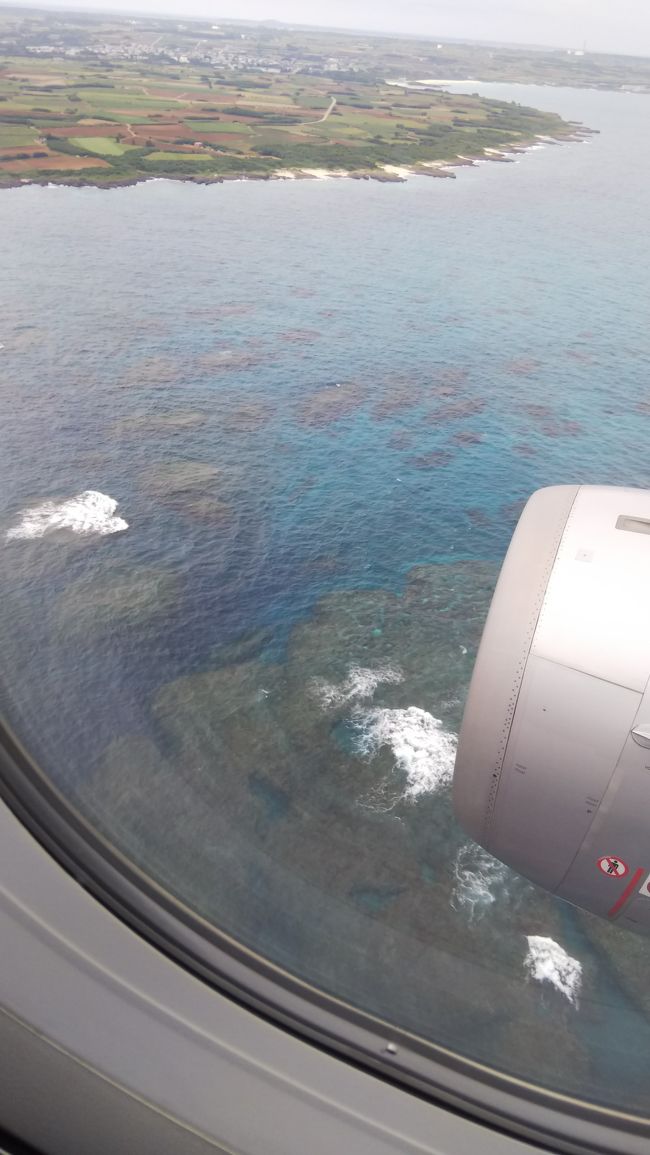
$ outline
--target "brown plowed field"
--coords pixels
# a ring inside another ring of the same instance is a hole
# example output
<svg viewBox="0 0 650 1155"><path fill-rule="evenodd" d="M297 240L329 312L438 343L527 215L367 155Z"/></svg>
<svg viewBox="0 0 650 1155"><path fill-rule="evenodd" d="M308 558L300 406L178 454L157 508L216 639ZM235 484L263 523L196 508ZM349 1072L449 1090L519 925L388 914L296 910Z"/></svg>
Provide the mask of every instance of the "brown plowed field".
<svg viewBox="0 0 650 1155"><path fill-rule="evenodd" d="M34 160L22 160L0 163L1 171L20 172L37 169L42 170L77 170L91 168L107 168L111 167L106 162L98 158L66 156L68 155L52 155Z"/></svg>
<svg viewBox="0 0 650 1155"><path fill-rule="evenodd" d="M218 134L204 134L200 133L195 138L198 142L199 138L204 143L223 145L237 148L246 146L251 140L250 136L246 136L230 133Z"/></svg>
<svg viewBox="0 0 650 1155"><path fill-rule="evenodd" d="M37 152L46 151L45 146L33 143L23 146L17 146L17 145L0 148L0 160L4 157L14 157L18 154L32 155Z"/></svg>
<svg viewBox="0 0 650 1155"><path fill-rule="evenodd" d="M59 128L49 128L42 131L47 131L48 135L62 138L75 137L114 137L120 133L128 137L128 132L124 125L110 124L105 122L101 125L87 126L77 124L72 126L67 126Z"/></svg>
<svg viewBox="0 0 650 1155"><path fill-rule="evenodd" d="M192 135L191 131L185 125L180 122L166 123L158 125L133 125L133 132L135 137L145 139L150 138L157 141L159 140L164 141L173 140L179 137L184 137L188 139Z"/></svg>

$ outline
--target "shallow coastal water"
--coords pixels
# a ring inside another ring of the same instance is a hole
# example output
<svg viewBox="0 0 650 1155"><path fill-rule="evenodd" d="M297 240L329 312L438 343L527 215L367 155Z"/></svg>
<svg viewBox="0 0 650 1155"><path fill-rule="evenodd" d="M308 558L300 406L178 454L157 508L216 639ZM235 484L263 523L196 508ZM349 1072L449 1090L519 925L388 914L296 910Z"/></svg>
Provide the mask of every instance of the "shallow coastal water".
<svg viewBox="0 0 650 1155"><path fill-rule="evenodd" d="M516 161L459 170L456 181L413 180L403 185L326 181L198 187L160 182L117 191L23 188L0 195L4 256L0 326L0 533L0 636L6 713L59 784L121 845L216 922L300 975L446 1046L565 1091L636 1108L645 1098L644 1056L650 1042L642 960L626 936L549 899L469 844L450 814L449 781L464 695L498 567L524 498L539 485L576 481L648 486L648 162L641 150L649 98L610 93L508 88L507 93L602 130L590 143L543 147Z"/></svg>

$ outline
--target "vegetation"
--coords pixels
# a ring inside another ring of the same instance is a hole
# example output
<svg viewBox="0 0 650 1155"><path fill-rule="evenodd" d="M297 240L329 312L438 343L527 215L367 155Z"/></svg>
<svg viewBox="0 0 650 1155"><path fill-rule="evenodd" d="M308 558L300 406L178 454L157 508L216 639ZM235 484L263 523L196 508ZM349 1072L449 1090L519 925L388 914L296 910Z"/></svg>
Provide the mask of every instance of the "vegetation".
<svg viewBox="0 0 650 1155"><path fill-rule="evenodd" d="M133 146L126 145L119 142L117 138L98 136L100 137L72 137L68 138L69 142L78 149L82 151L88 151L102 155L111 156L121 156Z"/></svg>
<svg viewBox="0 0 650 1155"><path fill-rule="evenodd" d="M29 28L22 41L17 34L0 67L0 186L26 182L90 183L103 186L135 182L153 175L216 180L239 175L267 177L279 170L342 170L396 180L402 166L431 172L441 165L527 145L543 134L562 140L577 130L555 115L513 104L458 95L416 84L401 87L386 80L398 59L403 67L412 56L414 42L367 38L365 42L333 33L320 33L322 61L313 43L315 32L269 33L267 39L281 60L291 58L291 70L269 69L260 45L267 33L259 30L260 43L246 50L246 69L195 61L181 51L185 25L157 19L126 22L114 17L99 25L100 47L92 41L93 17L80 29L73 15L30 14L29 18L9 11L0 17L0 51L4 23L14 29ZM222 35L224 45L208 51L239 61L240 30ZM144 26L133 47L133 24ZM204 30L206 45L217 33ZM257 72L249 61L260 56ZM151 48L163 41L160 56Z"/></svg>

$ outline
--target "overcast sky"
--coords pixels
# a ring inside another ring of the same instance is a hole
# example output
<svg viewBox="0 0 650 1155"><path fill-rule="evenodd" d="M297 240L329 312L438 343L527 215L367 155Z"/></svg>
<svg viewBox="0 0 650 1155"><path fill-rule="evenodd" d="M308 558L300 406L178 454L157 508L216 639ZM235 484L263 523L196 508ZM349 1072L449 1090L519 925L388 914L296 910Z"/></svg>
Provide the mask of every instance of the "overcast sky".
<svg viewBox="0 0 650 1155"><path fill-rule="evenodd" d="M436 38L455 37L582 48L585 41L588 49L650 55L650 0L75 0L68 6L87 9L136 10L140 12L205 16L212 18L273 19L328 26L431 35ZM38 0L38 7L45 7L49 0ZM67 6L56 0L57 7Z"/></svg>

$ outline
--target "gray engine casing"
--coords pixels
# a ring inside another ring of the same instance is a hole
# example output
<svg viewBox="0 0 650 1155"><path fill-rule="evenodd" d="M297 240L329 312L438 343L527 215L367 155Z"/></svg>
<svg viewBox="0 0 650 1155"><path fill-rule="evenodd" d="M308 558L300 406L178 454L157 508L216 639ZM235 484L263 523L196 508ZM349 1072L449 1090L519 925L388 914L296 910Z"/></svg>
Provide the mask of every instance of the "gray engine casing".
<svg viewBox="0 0 650 1155"><path fill-rule="evenodd" d="M453 784L454 806L461 825L485 849L539 885L574 904L635 930L650 930L650 491L600 486L557 486L536 491L523 511L502 568L478 652L461 729Z"/></svg>

